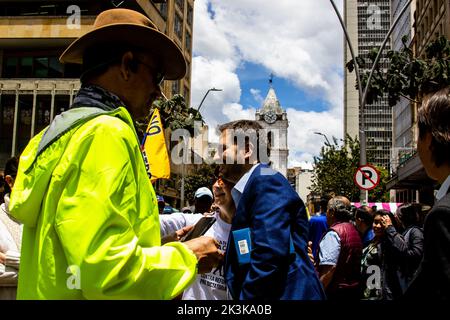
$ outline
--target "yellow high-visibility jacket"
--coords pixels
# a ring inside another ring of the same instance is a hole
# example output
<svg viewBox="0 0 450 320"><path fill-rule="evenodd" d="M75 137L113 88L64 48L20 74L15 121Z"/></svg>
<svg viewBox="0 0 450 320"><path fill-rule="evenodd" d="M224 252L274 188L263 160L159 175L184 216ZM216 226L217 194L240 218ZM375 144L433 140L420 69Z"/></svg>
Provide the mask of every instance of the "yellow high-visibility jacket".
<svg viewBox="0 0 450 320"><path fill-rule="evenodd" d="M10 211L15 218L24 224L24 229L18 290L18 299L170 299L178 295L194 280L197 270L197 260L193 252L181 243L171 243L161 246L159 216L155 194L146 171L137 136L129 113L122 107L109 111L89 107L69 110L53 121L48 130L44 130L32 139L20 157L19 170L10 199Z"/></svg>

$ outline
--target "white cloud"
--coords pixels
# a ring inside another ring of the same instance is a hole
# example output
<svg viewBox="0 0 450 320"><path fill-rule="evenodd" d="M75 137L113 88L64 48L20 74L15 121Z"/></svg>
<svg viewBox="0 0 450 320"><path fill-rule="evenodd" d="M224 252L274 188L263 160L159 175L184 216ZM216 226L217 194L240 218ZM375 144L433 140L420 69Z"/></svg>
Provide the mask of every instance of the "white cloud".
<svg viewBox="0 0 450 320"><path fill-rule="evenodd" d="M251 87L250 92L257 103L262 104L264 101L264 99L262 95L261 96L261 91L257 89L252 88Z"/></svg>
<svg viewBox="0 0 450 320"><path fill-rule="evenodd" d="M287 113L289 121L288 140L291 155L290 160L291 165L301 161L313 163L313 157L318 155L322 146L324 145L325 139L324 137L316 134L313 132L319 132L327 136L327 137L331 143L333 136L339 139L342 137L342 119L338 112L333 111L321 112L307 112L296 110L292 108L288 108Z"/></svg>
<svg viewBox="0 0 450 320"><path fill-rule="evenodd" d="M224 114L228 117L229 121L233 121L243 119L254 120L255 116L256 109L254 108L248 108L244 109L243 106L237 103L232 103L224 106L223 111Z"/></svg>
<svg viewBox="0 0 450 320"><path fill-rule="evenodd" d="M306 112L283 106L287 111L290 124L288 141L290 150L289 165L312 163L313 155L318 155L325 139L312 132L317 131L327 134L330 140L332 136L342 137L342 122L343 81L340 75L343 59L342 53L343 37L338 20L329 1L305 0L301 1L285 0L271 1L249 0L195 0L194 51L192 78L192 105L198 105L209 88L222 88L223 92L210 92L202 106L202 112L210 128L215 128L217 124L242 118L253 119L256 110L263 98L259 90L252 88L250 91L256 102L254 107L244 108L240 103L241 89L236 69L245 61L263 66L279 77L286 79L302 90L319 99L325 99L329 106L324 112ZM214 12L212 16L208 11L208 2ZM342 0L338 0L338 7L342 7Z"/></svg>

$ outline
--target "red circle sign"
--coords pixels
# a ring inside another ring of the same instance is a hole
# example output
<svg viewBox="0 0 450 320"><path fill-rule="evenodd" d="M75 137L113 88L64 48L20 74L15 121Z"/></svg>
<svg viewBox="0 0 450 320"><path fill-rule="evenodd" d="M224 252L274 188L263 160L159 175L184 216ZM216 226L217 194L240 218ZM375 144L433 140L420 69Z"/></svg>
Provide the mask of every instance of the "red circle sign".
<svg viewBox="0 0 450 320"><path fill-rule="evenodd" d="M379 184L380 180L380 174L376 168L371 165L365 165L358 168L354 176L354 181L357 186L362 190L371 190L373 189Z"/></svg>

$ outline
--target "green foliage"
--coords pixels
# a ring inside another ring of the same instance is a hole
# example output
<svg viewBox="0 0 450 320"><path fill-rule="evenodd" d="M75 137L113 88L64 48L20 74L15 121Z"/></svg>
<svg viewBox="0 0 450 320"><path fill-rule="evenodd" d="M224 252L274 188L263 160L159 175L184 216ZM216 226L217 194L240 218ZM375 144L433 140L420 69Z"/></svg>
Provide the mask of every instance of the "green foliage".
<svg viewBox="0 0 450 320"><path fill-rule="evenodd" d="M202 187L206 187L212 190L212 185L214 181L214 175L217 165L213 164L209 165L210 164L203 164L198 167L195 173L185 177L185 192L186 198L189 202L193 202L195 192L198 188Z"/></svg>
<svg viewBox="0 0 450 320"><path fill-rule="evenodd" d="M347 135L344 140L344 145L338 145L336 138L333 138L333 143L326 142L322 148L319 157L314 158L315 167L312 180L311 191L317 194L329 194L342 195L347 197L353 202L359 202L360 192L359 188L354 184L354 174L359 166L360 152L360 145L358 139L354 139ZM386 169L377 168L381 174L381 180L379 186L373 190L369 191L369 202L387 202L389 198L386 189L386 185L388 177L388 173Z"/></svg>
<svg viewBox="0 0 450 320"><path fill-rule="evenodd" d="M400 97L404 97L412 101L420 100L426 94L450 85L450 42L446 37L442 36L431 43L425 48L425 58L415 58L413 52L407 45L407 36L402 37L403 47L400 51L389 50L386 54L386 62L390 65L385 73L380 62L375 69L367 95L366 101L369 105L381 98L387 93L389 105L393 106L399 101ZM369 53L366 58L360 57L356 57L356 61L360 70L367 70L362 73L361 78L362 88L366 86L371 68L379 49L374 48ZM355 60L350 60L346 66L349 72L353 72L355 68ZM358 88L357 82L355 87Z"/></svg>
<svg viewBox="0 0 450 320"><path fill-rule="evenodd" d="M140 134L144 133L150 120L155 108L159 109L162 122L164 128L170 128L171 130L182 129L188 130L193 137L194 131L194 122L199 121L204 125L204 121L201 114L196 109L187 106L184 98L181 94L176 94L169 100L161 99L155 100L149 111L148 116L136 125L137 129Z"/></svg>

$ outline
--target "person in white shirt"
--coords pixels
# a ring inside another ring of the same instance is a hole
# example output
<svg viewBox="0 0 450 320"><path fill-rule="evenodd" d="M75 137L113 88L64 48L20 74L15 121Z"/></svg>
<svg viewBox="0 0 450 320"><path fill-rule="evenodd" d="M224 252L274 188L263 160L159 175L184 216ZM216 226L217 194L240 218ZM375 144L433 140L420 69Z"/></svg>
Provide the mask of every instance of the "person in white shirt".
<svg viewBox="0 0 450 320"><path fill-rule="evenodd" d="M20 253L22 233L22 225L13 219L9 214L8 206L9 204L9 195L12 189L17 172L18 164L18 158L14 157L7 161L5 168L3 181L5 190L4 201L0 206L0 300L12 300L16 299L17 285L20 260Z"/></svg>
<svg viewBox="0 0 450 320"><path fill-rule="evenodd" d="M219 249L225 253L231 226L231 222L235 212L235 205L231 195L231 191L234 185L226 180L221 176L219 176L213 186L214 204L218 209L212 214L216 217L216 221L204 235L209 236L217 240L220 246ZM223 272L223 265L211 272L197 276L196 280L183 292L182 300L229 300L226 283ZM170 236L175 232L181 229L186 231L190 229L185 228L193 225L203 217L203 214L186 214L177 212L170 215L160 215L161 234L162 238ZM182 232L177 234L179 238L185 232ZM209 215L212 213L205 213Z"/></svg>

